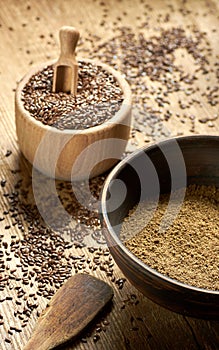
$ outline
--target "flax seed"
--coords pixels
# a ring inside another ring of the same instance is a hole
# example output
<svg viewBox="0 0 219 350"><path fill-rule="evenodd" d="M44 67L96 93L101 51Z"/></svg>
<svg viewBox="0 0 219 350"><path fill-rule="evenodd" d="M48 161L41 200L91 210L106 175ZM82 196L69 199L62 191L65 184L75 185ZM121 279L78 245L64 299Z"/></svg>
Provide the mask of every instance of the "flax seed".
<svg viewBox="0 0 219 350"><path fill-rule="evenodd" d="M111 73L109 73L100 66L96 66L92 63L79 62L78 92L75 98L73 95L64 93L52 93L51 90L53 75L53 67L49 66L40 72L31 77L29 81L25 86L22 92L22 99L25 109L29 112L31 116L40 121L44 124L52 126L62 130L67 129L81 130L99 125L110 119L120 108L123 98L123 93L118 83Z"/></svg>

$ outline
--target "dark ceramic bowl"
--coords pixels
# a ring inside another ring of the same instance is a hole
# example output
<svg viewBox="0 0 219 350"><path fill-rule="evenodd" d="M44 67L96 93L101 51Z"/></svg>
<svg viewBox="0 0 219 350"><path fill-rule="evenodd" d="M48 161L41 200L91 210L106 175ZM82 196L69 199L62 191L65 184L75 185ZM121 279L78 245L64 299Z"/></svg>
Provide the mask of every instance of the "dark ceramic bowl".
<svg viewBox="0 0 219 350"><path fill-rule="evenodd" d="M131 283L146 296L158 304L175 312L194 317L206 319L219 319L219 291L215 291L194 287L177 281L159 273L142 262L127 249L120 239L120 231L122 222L132 208L149 195L153 195L154 190L159 182L160 193L169 192L173 189L177 189L189 184L215 185L219 188L219 136L189 136L170 139L137 151L122 161L112 170L105 183L102 194L102 220L106 238L111 252L117 264Z"/></svg>

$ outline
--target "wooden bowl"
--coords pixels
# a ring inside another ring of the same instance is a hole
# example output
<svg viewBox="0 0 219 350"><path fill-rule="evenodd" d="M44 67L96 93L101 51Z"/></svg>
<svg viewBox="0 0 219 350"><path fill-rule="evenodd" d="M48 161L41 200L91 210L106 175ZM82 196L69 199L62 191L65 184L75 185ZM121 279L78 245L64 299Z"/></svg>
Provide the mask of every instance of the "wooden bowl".
<svg viewBox="0 0 219 350"><path fill-rule="evenodd" d="M200 318L219 319L219 291L213 291L195 287L179 282L164 275L151 268L142 262L125 247L120 238L120 230L122 222L129 212L144 196L144 191L153 187L148 176L142 176L147 158L152 162L156 170L159 180L161 193L170 192L172 179L170 172L170 168L174 169L173 165L181 171L185 170L187 184L195 184L214 185L219 187L219 136L189 136L187 137L173 138L139 150L119 163L113 170L108 177L105 183L102 194L102 214L103 227L108 244L114 259L125 275L135 287L150 299L166 308L182 314ZM179 176L179 180L177 186L183 183L183 178ZM183 161L179 161L180 153L182 157ZM121 186L121 183L126 186Z"/></svg>
<svg viewBox="0 0 219 350"><path fill-rule="evenodd" d="M44 68L49 65L54 64L54 61L47 62L38 66L30 71L18 84L15 95L15 108L16 128L19 145L22 152L27 160L36 168L41 172L48 176L66 180L79 180L101 174L113 166L124 152L130 131L131 115L131 91L128 84L121 74L105 64L87 59L80 59L80 61L89 62L100 65L102 67L114 76L118 82L123 92L124 100L119 111L108 121L100 125L83 130L59 130L54 127L45 125L31 116L27 110L25 110L21 99L21 93L25 85L32 76Z"/></svg>

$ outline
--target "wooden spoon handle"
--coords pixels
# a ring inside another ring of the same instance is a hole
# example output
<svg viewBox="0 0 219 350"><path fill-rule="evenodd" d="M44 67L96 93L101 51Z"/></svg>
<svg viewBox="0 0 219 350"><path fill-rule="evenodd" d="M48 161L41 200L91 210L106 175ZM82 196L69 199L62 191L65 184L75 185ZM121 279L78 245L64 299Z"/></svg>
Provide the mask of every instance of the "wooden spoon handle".
<svg viewBox="0 0 219 350"><path fill-rule="evenodd" d="M79 37L79 33L77 29L73 27L65 26L61 28L59 34L60 39L61 51L60 57L64 58L71 58L71 59L75 57L75 51Z"/></svg>
<svg viewBox="0 0 219 350"><path fill-rule="evenodd" d="M93 319L113 297L113 290L107 283L92 276L85 274L77 274L77 275L70 277L66 283L58 290L52 298L49 304L40 317L37 322L31 338L26 345L23 350L50 350L62 344L71 339L75 339L76 337Z"/></svg>

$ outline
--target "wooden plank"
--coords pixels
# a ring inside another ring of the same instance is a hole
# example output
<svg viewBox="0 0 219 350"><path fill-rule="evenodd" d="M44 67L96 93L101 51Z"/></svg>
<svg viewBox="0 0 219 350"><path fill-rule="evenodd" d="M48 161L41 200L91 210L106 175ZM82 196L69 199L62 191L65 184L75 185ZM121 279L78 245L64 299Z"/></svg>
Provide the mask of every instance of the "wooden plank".
<svg viewBox="0 0 219 350"><path fill-rule="evenodd" d="M11 0L7 1L0 0L0 46L1 50L0 71L0 137L1 143L0 166L0 180L7 179L7 186L1 189L1 214L10 208L8 198L3 196L3 192L13 191L18 178L22 178L27 190L31 188L31 167L20 154L17 144L14 117L14 91L17 81L35 64L58 58L59 52L58 30L62 25L72 25L79 28L83 42L79 49L80 55L90 57L98 45L114 38L118 33L117 26L129 26L137 36L141 31L148 40L153 35L160 35L160 28L183 27L187 35L194 35L194 28L206 33L206 38L202 43L205 54L208 47L212 50L208 56L210 72L205 75L199 74L195 86L201 89L186 97L183 91L167 95L170 104L161 108L158 119L155 124L167 129L170 135L181 133L185 135L191 134L192 123L189 115L195 115L195 133L219 135L219 131L218 104L211 106L202 94L218 84L216 75L219 53L218 38L219 4L217 0L194 0L186 1L164 0L146 1L134 0L110 1L76 0L35 1ZM156 305L144 297L126 280L122 289L98 267L94 270L88 268L91 263L85 262L81 272L85 270L111 284L115 293L113 308L105 312L98 320L101 326L98 334L96 323L83 334L85 343L80 340L73 344L69 344L65 349L137 349L217 349L219 345L219 329L218 322L191 319L175 314ZM18 291L14 288L20 286L22 282L11 280L12 289L8 288L0 292L0 299L4 299L7 295L12 296L12 300L6 300L0 304L0 314L3 315L4 324L0 326L0 348L4 350L21 350L26 343L37 319L37 313L44 309L48 301L46 297L37 295L38 306L33 310L26 326L21 328L23 321L18 312L24 308L28 300L33 301L28 295L38 291L37 287L24 286L25 295L19 299L22 305L16 305ZM157 134L151 135L150 126L146 125L142 132L136 132L128 147L133 150L147 142L151 142L161 137ZM11 236L22 237L23 233L17 226L13 226L9 215L5 215L6 219L0 222L1 233L4 237L4 242L11 243ZM196 67L193 58L184 50L176 50L175 64L182 65L184 73L192 73ZM159 88L165 89L164 84L146 79L149 90L147 94L147 108L157 108L156 95ZM67 251L74 256L85 254L86 258L93 261L94 255L85 248L77 248L73 247ZM180 98L186 103L194 99L204 104L194 103L187 109L181 109L178 102ZM118 55L118 67L122 67L121 42L117 39L118 47L115 56ZM113 274L115 281L124 277L118 267L113 265ZM167 122L162 119L167 108L174 114ZM72 198L65 184L62 191L63 197ZM198 119L213 118L212 123L202 123ZM11 270L18 260L7 261ZM11 170L21 168L21 173L14 174ZM70 259L73 274L75 270L74 260ZM23 277L24 272L18 267L18 275ZM12 150L12 155L5 157L7 150ZM106 261L109 257L101 255L101 261ZM10 330L11 326L23 331ZM9 230L4 229L7 224L11 225ZM141 23L149 23L141 28ZM99 40L91 35L100 36ZM5 337L11 341L7 344ZM101 50L95 54L101 54Z"/></svg>

